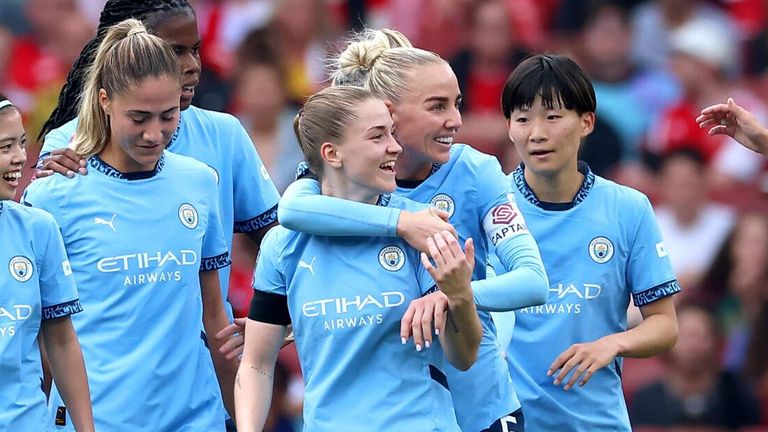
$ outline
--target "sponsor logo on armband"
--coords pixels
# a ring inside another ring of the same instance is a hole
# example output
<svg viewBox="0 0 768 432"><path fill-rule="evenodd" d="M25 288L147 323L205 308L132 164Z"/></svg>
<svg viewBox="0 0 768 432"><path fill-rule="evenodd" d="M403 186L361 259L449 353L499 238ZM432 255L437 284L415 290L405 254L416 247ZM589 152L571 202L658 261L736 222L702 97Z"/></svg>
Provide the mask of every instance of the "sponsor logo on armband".
<svg viewBox="0 0 768 432"><path fill-rule="evenodd" d="M656 252L659 258L662 258L668 256L668 252L666 249L664 242L662 242L664 241L660 242L655 245L656 249Z"/></svg>
<svg viewBox="0 0 768 432"><path fill-rule="evenodd" d="M72 275L72 270L70 262L68 260L64 260L62 263L62 269L65 276L68 276Z"/></svg>
<svg viewBox="0 0 768 432"><path fill-rule="evenodd" d="M528 233L528 230L523 218L517 206L514 202L509 202L494 207L486 216L483 222L484 229L491 243L494 247L506 240L515 236Z"/></svg>

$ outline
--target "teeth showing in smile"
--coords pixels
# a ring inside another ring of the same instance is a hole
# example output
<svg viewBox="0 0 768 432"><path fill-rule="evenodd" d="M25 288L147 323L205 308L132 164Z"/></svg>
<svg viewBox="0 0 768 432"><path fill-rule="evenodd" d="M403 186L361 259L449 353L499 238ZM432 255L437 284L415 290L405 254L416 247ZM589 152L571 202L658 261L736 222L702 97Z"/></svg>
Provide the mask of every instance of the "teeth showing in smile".
<svg viewBox="0 0 768 432"><path fill-rule="evenodd" d="M22 175L20 171L14 171L16 172L11 172L3 174L2 178L8 181L15 181L21 178Z"/></svg>
<svg viewBox="0 0 768 432"><path fill-rule="evenodd" d="M381 170L382 169L389 170L394 170L395 162L396 161L390 161L380 165Z"/></svg>
<svg viewBox="0 0 768 432"><path fill-rule="evenodd" d="M185 92L190 92L194 90L195 88L195 86L183 86L182 89Z"/></svg>
<svg viewBox="0 0 768 432"><path fill-rule="evenodd" d="M450 137L440 137L433 139L436 141L443 144L450 145L453 143L454 139L455 138L448 136Z"/></svg>

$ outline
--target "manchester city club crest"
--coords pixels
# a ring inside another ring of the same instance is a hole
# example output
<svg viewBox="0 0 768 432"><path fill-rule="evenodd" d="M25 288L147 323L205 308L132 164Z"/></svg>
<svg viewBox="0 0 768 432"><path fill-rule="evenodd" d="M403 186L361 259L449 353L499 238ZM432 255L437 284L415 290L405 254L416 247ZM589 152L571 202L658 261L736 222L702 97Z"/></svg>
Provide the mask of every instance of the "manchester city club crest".
<svg viewBox="0 0 768 432"><path fill-rule="evenodd" d="M9 265L9 270L13 278L20 282L25 282L31 279L34 271L32 263L29 259L23 256L15 256L10 260Z"/></svg>
<svg viewBox="0 0 768 432"><path fill-rule="evenodd" d="M403 250L397 246L387 246L382 249L379 254L379 261L383 268L390 271L398 271L405 265L405 256Z"/></svg>
<svg viewBox="0 0 768 432"><path fill-rule="evenodd" d="M434 207L440 210L447 212L450 218L454 214L455 206L453 199L449 195L440 193L436 195L431 199L430 204Z"/></svg>
<svg viewBox="0 0 768 432"><path fill-rule="evenodd" d="M197 211L191 204L185 203L180 206L178 212L181 223L186 227L190 229L196 228L198 224L198 215Z"/></svg>
<svg viewBox="0 0 768 432"><path fill-rule="evenodd" d="M589 245L589 254L593 261L601 264L609 261L614 256L614 245L608 238L601 236L592 239Z"/></svg>

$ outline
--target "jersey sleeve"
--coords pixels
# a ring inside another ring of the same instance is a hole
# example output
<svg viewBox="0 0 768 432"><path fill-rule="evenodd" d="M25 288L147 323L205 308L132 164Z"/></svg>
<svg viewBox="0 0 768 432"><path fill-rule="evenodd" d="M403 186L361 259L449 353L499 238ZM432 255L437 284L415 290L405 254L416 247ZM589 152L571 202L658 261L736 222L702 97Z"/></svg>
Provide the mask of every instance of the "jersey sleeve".
<svg viewBox="0 0 768 432"><path fill-rule="evenodd" d="M48 190L43 183L47 180L42 179L38 179L29 184L29 185L25 190L21 198L21 203L26 206L44 210L53 215L54 219L58 216L56 203L50 196L49 190Z"/></svg>
<svg viewBox="0 0 768 432"><path fill-rule="evenodd" d="M216 186L214 173L210 171L210 181L205 183L207 200L208 214L208 222L203 240L200 271L206 271L217 270L225 267L231 264L230 257L224 235L221 221L219 201L219 196Z"/></svg>
<svg viewBox="0 0 768 432"><path fill-rule="evenodd" d="M302 178L289 185L280 201L278 208L278 217L280 224L289 229L314 235L335 236L357 236L390 237L396 236L397 222L400 215L400 210L396 208L372 205L321 195L319 182L306 178Z"/></svg>
<svg viewBox="0 0 768 432"><path fill-rule="evenodd" d="M497 277L472 282L473 292L477 307L482 310L495 311L513 310L546 302L549 284L542 260L536 242L528 230L522 213L516 204L509 179L503 174L497 161L489 158L482 170L482 184L478 186L478 205L481 209L483 231L490 247L496 254L503 267L496 269Z"/></svg>
<svg viewBox="0 0 768 432"><path fill-rule="evenodd" d="M231 118L233 123L232 128L233 162L232 166L234 205L234 232L246 233L256 231L269 225L277 220L277 204L280 196L253 144L247 133L237 119Z"/></svg>
<svg viewBox="0 0 768 432"><path fill-rule="evenodd" d="M40 235L39 242L44 245L36 259L39 264L39 279L41 294L42 316L43 320L58 318L71 315L83 311L79 300L71 267L67 257L63 240L58 225L51 216L47 215L41 221L38 231Z"/></svg>
<svg viewBox="0 0 768 432"><path fill-rule="evenodd" d="M409 250L409 256L413 258L416 271L417 283L418 281L421 296L424 296L436 291L439 289L432 277L426 269L421 263L420 256L420 252L406 245Z"/></svg>
<svg viewBox="0 0 768 432"><path fill-rule="evenodd" d="M42 164L42 160L54 150L65 148L68 146L75 134L77 125L77 119L75 118L45 135L43 145L40 151L38 159L38 165Z"/></svg>
<svg viewBox="0 0 768 432"><path fill-rule="evenodd" d="M278 238L277 229L269 230L263 240L254 274L253 284L254 292L248 315L250 319L257 321L280 325L286 325L290 323L290 317L288 313L286 279L279 266L279 257L280 249L277 243Z"/></svg>
<svg viewBox="0 0 768 432"><path fill-rule="evenodd" d="M635 234L630 250L627 274L627 279L635 305L641 307L659 299L681 291L673 270L651 205L647 198L643 196Z"/></svg>

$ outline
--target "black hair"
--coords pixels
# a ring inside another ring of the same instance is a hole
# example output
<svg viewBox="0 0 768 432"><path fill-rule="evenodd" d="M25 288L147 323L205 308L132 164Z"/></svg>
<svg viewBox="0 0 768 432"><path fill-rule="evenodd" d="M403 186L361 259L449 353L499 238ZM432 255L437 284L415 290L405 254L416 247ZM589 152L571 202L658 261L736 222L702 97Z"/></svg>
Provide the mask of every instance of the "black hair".
<svg viewBox="0 0 768 432"><path fill-rule="evenodd" d="M186 0L108 0L101 13L96 36L87 43L74 63L60 92L57 105L48 119L44 124L37 140L44 137L49 132L63 125L77 116L80 96L82 92L88 67L93 63L97 49L110 27L130 18L137 19L144 22L150 30L159 23L155 18L159 14L167 12L178 11L195 12Z"/></svg>
<svg viewBox="0 0 768 432"><path fill-rule="evenodd" d="M560 106L569 110L574 110L580 115L589 112L596 112L596 98L594 89L590 80L584 71L571 59L565 56L548 54L540 54L528 58L518 65L508 78L505 84L501 99L502 113L506 119L510 119L511 112L518 109L531 107L536 96L541 96L543 105L550 109Z"/></svg>

